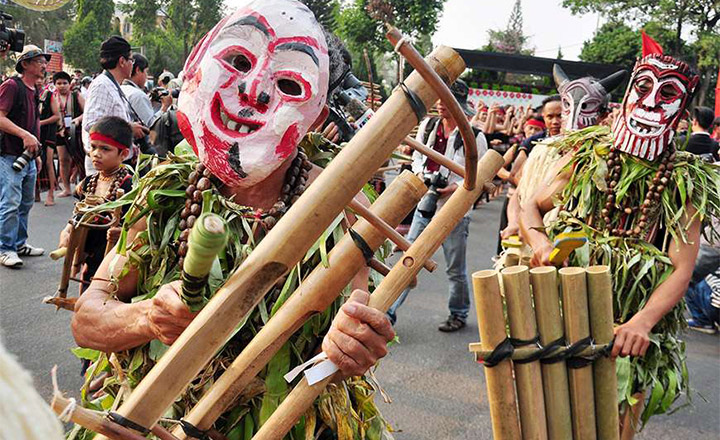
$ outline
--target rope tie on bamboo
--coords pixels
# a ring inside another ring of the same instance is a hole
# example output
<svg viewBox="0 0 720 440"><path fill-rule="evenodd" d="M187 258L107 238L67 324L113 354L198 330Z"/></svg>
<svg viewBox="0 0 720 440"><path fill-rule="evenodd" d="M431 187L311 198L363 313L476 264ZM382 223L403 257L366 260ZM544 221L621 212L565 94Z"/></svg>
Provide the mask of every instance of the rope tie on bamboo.
<svg viewBox="0 0 720 440"><path fill-rule="evenodd" d="M204 430L206 431L201 430L192 424L183 419L181 419L179 423L183 431L187 436L200 440L211 440L208 434L209 430Z"/></svg>
<svg viewBox="0 0 720 440"><path fill-rule="evenodd" d="M362 253L365 259L367 265L374 256L374 252L362 236L351 228L350 227L349 232L351 237L355 244Z"/></svg>
<svg viewBox="0 0 720 440"><path fill-rule="evenodd" d="M575 356L571 357L567 360L567 364L568 368L576 369L584 367L592 363L601 357L605 357L609 356L613 346L614 338L607 346L602 349L596 351L594 354L586 356ZM591 339L589 344L582 348L595 345L595 341Z"/></svg>
<svg viewBox="0 0 720 440"><path fill-rule="evenodd" d="M406 36L402 36L404 37L400 38L394 48L394 51L399 54L402 47L402 46L408 42L408 40Z"/></svg>
<svg viewBox="0 0 720 440"><path fill-rule="evenodd" d="M63 411L59 414L58 418L64 423L70 423L74 413L77 407L77 402L75 398L70 398L68 404Z"/></svg>
<svg viewBox="0 0 720 440"><path fill-rule="evenodd" d="M481 361L486 368L491 368L496 366L503 361L509 359L512 355L514 351L514 347L510 338L505 338L501 343L497 345L490 355Z"/></svg>
<svg viewBox="0 0 720 440"><path fill-rule="evenodd" d="M592 337L589 336L579 340L563 349L557 354L541 360L541 362L548 364L559 362L565 360L569 368L580 368L586 365L573 364L577 354L594 344Z"/></svg>
<svg viewBox="0 0 720 440"><path fill-rule="evenodd" d="M400 89L404 92L407 99L411 107L417 118L419 123L422 121L427 113L427 110L424 103L421 99L415 92L408 88L404 81L399 84Z"/></svg>
<svg viewBox="0 0 720 440"><path fill-rule="evenodd" d="M126 418L115 412L109 412L107 416L109 420L119 425L129 429L135 430L143 435L147 435L151 432L150 429L144 427Z"/></svg>

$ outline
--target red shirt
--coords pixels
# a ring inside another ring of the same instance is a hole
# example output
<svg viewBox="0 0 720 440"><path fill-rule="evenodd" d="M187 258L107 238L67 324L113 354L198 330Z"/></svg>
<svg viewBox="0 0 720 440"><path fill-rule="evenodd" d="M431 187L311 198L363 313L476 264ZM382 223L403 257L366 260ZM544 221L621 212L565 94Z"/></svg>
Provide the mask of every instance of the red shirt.
<svg viewBox="0 0 720 440"><path fill-rule="evenodd" d="M18 91L18 82L13 79L8 79L0 85L0 110L14 123L39 138L39 117L35 95L35 91L29 88L21 81L20 82L23 86L21 91ZM0 151L5 155L9 155L20 156L24 149L22 140L15 136L4 133L0 145ZM24 115L10 115L15 97L17 92L24 93L24 97L25 101L24 106L25 110Z"/></svg>
<svg viewBox="0 0 720 440"><path fill-rule="evenodd" d="M432 148L441 154L445 153L447 147L448 137L445 136L444 129L442 121L440 121L437 128L435 142ZM434 161L428 158L426 164L426 172L431 173L439 171L440 165Z"/></svg>

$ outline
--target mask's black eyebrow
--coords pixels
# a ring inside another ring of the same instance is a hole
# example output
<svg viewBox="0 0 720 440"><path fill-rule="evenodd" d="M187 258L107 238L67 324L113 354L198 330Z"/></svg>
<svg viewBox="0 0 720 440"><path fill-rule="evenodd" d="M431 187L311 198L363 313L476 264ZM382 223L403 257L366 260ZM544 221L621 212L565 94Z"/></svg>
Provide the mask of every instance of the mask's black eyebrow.
<svg viewBox="0 0 720 440"><path fill-rule="evenodd" d="M263 33L266 37L270 37L270 32L266 25L260 21L257 17L251 16L246 16L241 18L227 26L228 27L241 26L245 25L254 27Z"/></svg>
<svg viewBox="0 0 720 440"><path fill-rule="evenodd" d="M312 47L306 44L298 42L289 42L278 45L276 48L277 51L291 51L289 50L299 51L304 53L311 57L315 64L319 67L319 60Z"/></svg>

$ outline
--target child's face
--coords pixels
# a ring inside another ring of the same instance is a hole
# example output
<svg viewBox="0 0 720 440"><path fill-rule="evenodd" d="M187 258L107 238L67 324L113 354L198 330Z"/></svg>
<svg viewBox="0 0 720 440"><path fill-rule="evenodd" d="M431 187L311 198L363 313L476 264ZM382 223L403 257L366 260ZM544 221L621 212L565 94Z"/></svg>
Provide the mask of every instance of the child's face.
<svg viewBox="0 0 720 440"><path fill-rule="evenodd" d="M65 95L70 91L70 86L69 82L65 79L58 79L55 83L55 85L57 89L60 94Z"/></svg>
<svg viewBox="0 0 720 440"><path fill-rule="evenodd" d="M120 150L102 141L92 140L90 155L94 168L99 171L111 171L119 167L128 155L128 150L126 149Z"/></svg>

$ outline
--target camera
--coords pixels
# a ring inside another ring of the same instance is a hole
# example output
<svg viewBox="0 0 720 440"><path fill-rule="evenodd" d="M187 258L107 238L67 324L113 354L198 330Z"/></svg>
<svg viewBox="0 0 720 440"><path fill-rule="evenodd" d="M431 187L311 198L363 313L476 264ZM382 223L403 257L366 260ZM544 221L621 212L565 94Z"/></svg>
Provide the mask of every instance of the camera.
<svg viewBox="0 0 720 440"><path fill-rule="evenodd" d="M177 99L179 95L180 91L179 89L168 90L162 87L156 87L151 90L149 96L150 100L156 102L160 102L163 97L170 95L175 99Z"/></svg>
<svg viewBox="0 0 720 440"><path fill-rule="evenodd" d="M330 112L328 118L329 121L333 122L337 125L340 135L340 142L348 142L354 135L356 130L347 122L348 118L344 109L347 104L354 100L363 101L366 99L369 93L359 80L349 69L343 76L339 86L335 90L329 108Z"/></svg>
<svg viewBox="0 0 720 440"><path fill-rule="evenodd" d="M23 170L28 164L28 163L34 159L34 154L26 150L25 150L21 156L20 156L13 162L12 167L15 172L19 172Z"/></svg>
<svg viewBox="0 0 720 440"><path fill-rule="evenodd" d="M440 197L440 195L437 190L448 186L448 179L446 176L442 176L439 172L435 172L430 177L426 177L425 183L428 188L428 192L423 197L416 208L424 218L432 218L437 209L437 203Z"/></svg>
<svg viewBox="0 0 720 440"><path fill-rule="evenodd" d="M6 13L0 11L0 48L7 49L16 52L22 52L25 40L25 32L7 26L12 24L13 17Z"/></svg>

